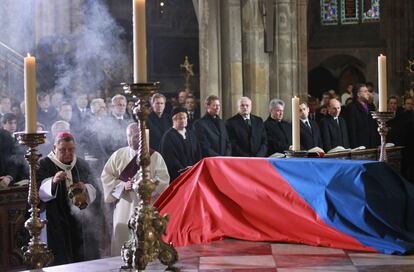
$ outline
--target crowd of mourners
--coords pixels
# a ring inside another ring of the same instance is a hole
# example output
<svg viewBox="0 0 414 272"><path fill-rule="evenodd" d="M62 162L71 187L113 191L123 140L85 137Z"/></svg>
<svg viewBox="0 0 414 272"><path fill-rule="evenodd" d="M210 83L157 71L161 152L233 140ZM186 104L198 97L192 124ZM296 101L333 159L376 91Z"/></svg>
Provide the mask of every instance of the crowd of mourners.
<svg viewBox="0 0 414 272"><path fill-rule="evenodd" d="M99 215L103 205L102 201L116 204L108 208L112 211L111 255L116 255L128 236L127 221L137 203L136 194L132 194L134 187L133 177L140 171L136 166L136 151L139 147L140 129L134 120L133 109L136 101L119 94L106 99L82 93L74 93L71 98L60 92L49 93L41 92L37 94L37 109L38 131L48 131L46 142L37 148L43 157L39 164L40 197L45 204L49 223L44 239L55 252L55 264L60 264L97 258L100 254L93 250L73 250L81 247L98 245L98 239L87 241L72 238L79 236L76 216L69 207L63 220L56 220L62 216L62 206L67 205L67 192L76 180L83 181L75 186L87 192L86 197L92 211L91 217ZM205 157L220 156L253 157L265 157L284 152L292 148L292 124L284 118L285 101L274 97L269 103L269 114L266 120L252 114L252 101L247 97L242 97L237 101L238 112L226 121L220 118L220 98L212 94L203 101L206 110L201 114L197 97L190 90L180 90L173 99L168 99L161 93L154 94L150 100L151 113L148 118L149 140L151 159L151 176L161 181L155 193L155 197L186 170ZM310 150L317 147L325 151L350 149L359 147L372 148L378 147L380 143L377 123L370 113L378 108L378 96L371 83L351 85L340 95L333 90L325 91L320 99L310 96L299 104L301 150ZM24 102L16 101L15 97L2 95L0 99L0 188L6 188L28 178L28 165L24 158L25 148L17 143L12 133L25 130ZM395 117L387 124L391 128L386 142L405 147L402 154L402 175L412 183L414 175L412 167L414 150L414 97L407 95L403 97L392 96L388 97L388 111L395 112ZM69 249L62 246L68 243L66 239L72 243ZM61 221L68 222L68 226L61 226Z"/></svg>

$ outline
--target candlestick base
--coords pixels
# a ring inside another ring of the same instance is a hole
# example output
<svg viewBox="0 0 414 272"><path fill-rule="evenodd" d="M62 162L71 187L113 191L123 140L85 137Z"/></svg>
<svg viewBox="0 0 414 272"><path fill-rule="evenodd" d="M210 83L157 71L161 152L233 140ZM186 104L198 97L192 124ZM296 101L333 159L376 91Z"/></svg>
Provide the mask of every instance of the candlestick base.
<svg viewBox="0 0 414 272"><path fill-rule="evenodd" d="M138 183L137 196L140 201L139 205L135 207L134 212L128 222L128 226L130 233L129 240L124 243L121 251L121 255L125 265L120 269L127 269L144 270L149 262L151 262L158 258L162 264L168 266L168 269L174 269L173 265L178 259L178 254L172 245L166 243L162 240L162 236L165 232L168 220L168 215L161 216L150 201L152 194L159 181L150 179L150 158L148 142L146 132L146 124L150 112L148 101L151 95L159 90L159 81L152 83L145 83L123 84L124 92L132 95L139 100L135 105L133 112L140 129L138 155L140 168L142 169L141 181Z"/></svg>
<svg viewBox="0 0 414 272"><path fill-rule="evenodd" d="M30 240L28 246L24 246L22 249L24 252L24 263L28 268L39 269L49 265L53 262L53 254L47 247L45 243L41 242L40 237L41 230L48 221L39 219L39 213L40 209L38 207L40 202L36 176L37 163L40 157L37 153L37 146L44 143L47 132L42 131L42 132L33 133L19 132L14 133L15 136L20 144L26 145L28 149L25 157L29 164L30 168L30 178L28 198L28 202L31 207L29 211L31 213L31 217L25 222L25 227L30 234Z"/></svg>
<svg viewBox="0 0 414 272"><path fill-rule="evenodd" d="M372 111L371 114L373 118L377 121L378 125L378 132L380 135L381 139L380 154L379 161L387 161L386 142L386 137L388 133L389 129L387 126L387 122L395 117L395 113L393 112L386 112Z"/></svg>
<svg viewBox="0 0 414 272"><path fill-rule="evenodd" d="M289 150L284 152L286 156L286 158L306 158L308 155L308 151L300 151L302 150L298 151Z"/></svg>

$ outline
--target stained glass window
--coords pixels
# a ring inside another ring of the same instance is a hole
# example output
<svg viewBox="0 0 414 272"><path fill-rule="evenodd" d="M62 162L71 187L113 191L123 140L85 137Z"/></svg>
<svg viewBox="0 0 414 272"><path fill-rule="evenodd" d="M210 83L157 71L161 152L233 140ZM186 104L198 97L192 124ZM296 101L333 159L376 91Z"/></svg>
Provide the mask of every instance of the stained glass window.
<svg viewBox="0 0 414 272"><path fill-rule="evenodd" d="M321 24L324 25L351 24L356 24L366 22L378 22L380 19L380 0L320 0L320 8Z"/></svg>
<svg viewBox="0 0 414 272"><path fill-rule="evenodd" d="M363 0L362 3L362 20L365 21L379 21L380 17L380 0Z"/></svg>
<svg viewBox="0 0 414 272"><path fill-rule="evenodd" d="M359 2L358 0L345 0L341 1L341 23L344 24L354 24L359 22L359 14L358 10Z"/></svg>
<svg viewBox="0 0 414 272"><path fill-rule="evenodd" d="M320 3L321 18L321 22L323 25L327 25L338 24L338 1L336 0L321 0Z"/></svg>

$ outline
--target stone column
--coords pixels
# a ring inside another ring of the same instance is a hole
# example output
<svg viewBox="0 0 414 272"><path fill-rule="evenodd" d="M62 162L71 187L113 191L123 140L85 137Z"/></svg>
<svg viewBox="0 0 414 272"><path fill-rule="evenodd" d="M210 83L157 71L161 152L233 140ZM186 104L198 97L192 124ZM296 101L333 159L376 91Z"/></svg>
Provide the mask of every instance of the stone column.
<svg viewBox="0 0 414 272"><path fill-rule="evenodd" d="M222 74L223 78L222 85L222 112L223 118L227 119L237 112L237 108L236 101L243 96L243 85L242 62L242 44L241 21L241 9L239 0L228 0L224 1L221 1L221 34L222 40L221 44L222 56Z"/></svg>
<svg viewBox="0 0 414 272"><path fill-rule="evenodd" d="M270 57L270 75L269 79L270 83L270 98L280 98L286 102L285 115L287 119L291 119L291 98L296 95L306 99L307 92L307 25L306 21L307 15L307 0L275 0L276 9L275 14L276 19L275 34L275 49L273 53Z"/></svg>
<svg viewBox="0 0 414 272"><path fill-rule="evenodd" d="M63 0L59 1L49 0L44 0L40 1L35 1L35 29L36 35L35 42L38 43L41 38L54 35L63 35L61 36L69 35L77 30L82 22L82 15L83 0Z"/></svg>
<svg viewBox="0 0 414 272"><path fill-rule="evenodd" d="M388 74L388 89L389 95L401 95L410 88L410 79L407 77L406 68L408 64L408 60L414 58L414 17L412 12L414 8L414 4L412 0L396 0L394 1L389 1L381 2L382 6L381 13L381 30L382 37L386 44L386 50Z"/></svg>
<svg viewBox="0 0 414 272"><path fill-rule="evenodd" d="M201 113L202 115L205 111L204 99L211 94L216 95L221 99L222 98L221 65L221 49L220 30L221 26L220 13L220 0L203 0L199 2L199 44L200 66L200 97Z"/></svg>
<svg viewBox="0 0 414 272"><path fill-rule="evenodd" d="M264 50L264 32L263 17L259 5L261 1L259 0L250 0L246 1L243 1L242 12L242 24L243 70L244 95L250 97L252 101L252 113L265 118L268 114L267 106L269 101L269 56Z"/></svg>

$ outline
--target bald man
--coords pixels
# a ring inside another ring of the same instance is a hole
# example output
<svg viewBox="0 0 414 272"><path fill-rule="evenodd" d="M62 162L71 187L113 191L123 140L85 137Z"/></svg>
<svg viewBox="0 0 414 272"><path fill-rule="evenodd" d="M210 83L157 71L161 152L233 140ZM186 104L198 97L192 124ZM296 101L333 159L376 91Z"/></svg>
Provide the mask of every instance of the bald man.
<svg viewBox="0 0 414 272"><path fill-rule="evenodd" d="M324 149L327 152L332 149L338 146L341 146L345 148L349 148L350 147L349 143L347 126L345 120L339 116L341 111L341 106L340 102L336 99L330 99L328 106L328 115L321 120L321 131Z"/></svg>
<svg viewBox="0 0 414 272"><path fill-rule="evenodd" d="M251 114L251 100L247 97L243 97L238 100L238 113L234 116L227 120L226 126L231 144L232 148L232 156L245 157L263 157L267 155L267 141L266 132L264 127L263 120L259 117Z"/></svg>

